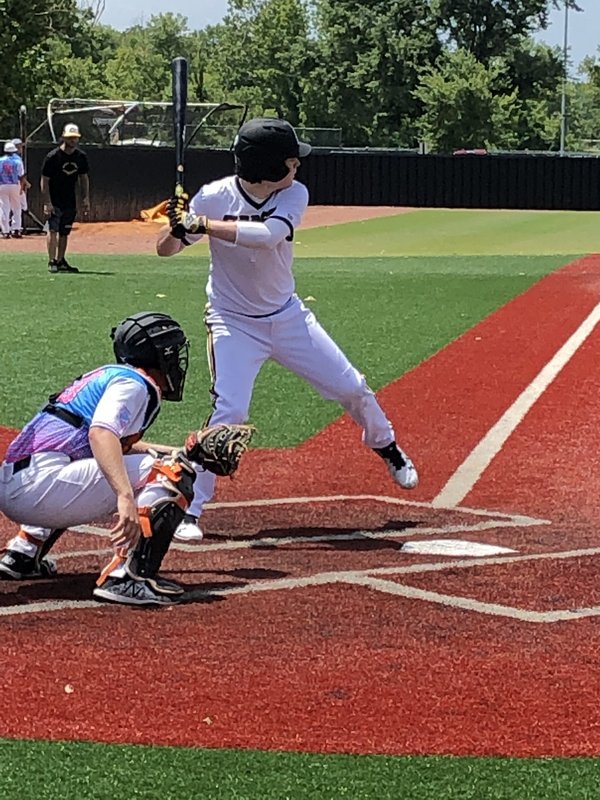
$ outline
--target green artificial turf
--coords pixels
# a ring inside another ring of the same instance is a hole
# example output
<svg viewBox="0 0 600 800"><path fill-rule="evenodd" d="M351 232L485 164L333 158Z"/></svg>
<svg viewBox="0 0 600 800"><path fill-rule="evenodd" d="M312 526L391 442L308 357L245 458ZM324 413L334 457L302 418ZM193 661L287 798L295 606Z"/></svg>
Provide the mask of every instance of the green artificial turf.
<svg viewBox="0 0 600 800"><path fill-rule="evenodd" d="M596 759L535 759L321 755L241 750L211 750L165 747L119 746L77 742L57 742L0 740L0 797L4 800L270 800L459 800L597 800L599 790L598 765Z"/></svg>
<svg viewBox="0 0 600 800"><path fill-rule="evenodd" d="M296 238L296 257L331 256L345 256L369 258L380 256L415 255L534 255L600 252L600 213L576 211L503 211L427 209L364 221L298 231Z"/></svg>
<svg viewBox="0 0 600 800"><path fill-rule="evenodd" d="M4 379L0 384L0 424L20 428L48 396L83 371L113 359L108 330L123 317L135 311L150 309L169 312L182 323L192 342L191 365L184 402L166 405L152 432L152 439L176 444L189 429L200 426L210 411L203 314L207 259L159 259L153 256L86 256L79 259L83 274L50 276L38 255L0 255L0 311L3 321L0 336ZM550 271L571 260L569 256L489 257L462 257L328 258L299 260L296 269L298 291L336 341L368 379L375 391L396 379ZM263 368L256 384L250 419L258 426L257 446L291 446L304 440L340 415L340 406L322 399L309 385L271 362Z"/></svg>

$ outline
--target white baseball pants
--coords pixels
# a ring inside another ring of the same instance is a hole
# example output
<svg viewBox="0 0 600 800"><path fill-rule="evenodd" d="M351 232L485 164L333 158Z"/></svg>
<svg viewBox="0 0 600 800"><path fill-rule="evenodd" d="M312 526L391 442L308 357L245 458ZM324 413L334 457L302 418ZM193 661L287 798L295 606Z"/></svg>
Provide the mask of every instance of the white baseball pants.
<svg viewBox="0 0 600 800"><path fill-rule="evenodd" d="M229 423L242 423L247 420L255 380L264 363L270 358L303 378L324 398L340 403L363 430L363 443L370 448L382 448L394 441L394 431L365 378L350 362L346 356L322 327L311 310L295 295L282 311L265 318L253 318L209 309L206 316L208 332L208 356L213 380L214 410L210 418L210 424ZM215 476L199 468L194 486L194 498L188 510L189 515L199 516L203 506L214 494Z"/></svg>
<svg viewBox="0 0 600 800"><path fill-rule="evenodd" d="M10 214L13 213L13 230L21 230L22 218L22 213L20 197L21 193L19 184L0 184L0 232L3 234L9 233L11 228L10 223ZM18 222L18 228L15 226Z"/></svg>

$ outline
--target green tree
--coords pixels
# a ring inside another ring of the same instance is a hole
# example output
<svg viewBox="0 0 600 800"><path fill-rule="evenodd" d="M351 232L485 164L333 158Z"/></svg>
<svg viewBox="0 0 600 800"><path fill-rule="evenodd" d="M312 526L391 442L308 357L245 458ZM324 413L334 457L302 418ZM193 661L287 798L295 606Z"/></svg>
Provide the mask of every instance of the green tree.
<svg viewBox="0 0 600 800"><path fill-rule="evenodd" d="M438 18L440 27L450 44L463 49L473 54L480 63L487 64L494 56L501 56L520 39L536 31L547 27L551 8L568 3L570 7L579 10L575 0L433 0L433 12Z"/></svg>
<svg viewBox="0 0 600 800"><path fill-rule="evenodd" d="M414 90L418 83L420 70L437 57L441 50L436 29L436 19L431 13L428 0L374 0L367 4L357 0L314 0L313 43L315 65L303 83L304 96L302 110L307 123L316 126L342 126L345 145L415 145L415 122L421 112L421 103Z"/></svg>
<svg viewBox="0 0 600 800"><path fill-rule="evenodd" d="M210 100L218 102L225 100L248 103L252 113L262 113L266 109L273 109L294 123L299 122L302 97L303 76L309 71L311 50L308 35L309 20L307 8L303 0L230 0L228 13L221 24L212 28L208 39L210 69L206 75L206 92Z"/></svg>
<svg viewBox="0 0 600 800"><path fill-rule="evenodd" d="M134 26L124 33L113 57L107 62L105 71L106 79L106 87L110 97L118 99L129 99L155 101L168 100L170 96L170 61L161 53L157 51L148 27Z"/></svg>
<svg viewBox="0 0 600 800"><path fill-rule="evenodd" d="M580 67L581 81L570 82L567 87L568 109L567 144L568 149L600 152L600 57L589 56L583 60Z"/></svg>
<svg viewBox="0 0 600 800"><path fill-rule="evenodd" d="M476 59L472 53L461 48L447 53L439 59L437 65L424 70L415 93L423 105L424 111L419 121L419 134L434 152L449 152L461 148L511 147L517 143L508 123L517 102L516 90L509 94L500 94L496 89L503 80L503 65L499 62L493 62L487 67Z"/></svg>
<svg viewBox="0 0 600 800"><path fill-rule="evenodd" d="M0 51L5 68L0 83L0 121L6 126L15 124L17 109L22 103L35 104L36 100L35 83L28 70L30 52L47 40L56 37L64 39L77 38L80 29L87 24L87 15L79 11L76 0L28 0L27 4L14 0L0 0Z"/></svg>

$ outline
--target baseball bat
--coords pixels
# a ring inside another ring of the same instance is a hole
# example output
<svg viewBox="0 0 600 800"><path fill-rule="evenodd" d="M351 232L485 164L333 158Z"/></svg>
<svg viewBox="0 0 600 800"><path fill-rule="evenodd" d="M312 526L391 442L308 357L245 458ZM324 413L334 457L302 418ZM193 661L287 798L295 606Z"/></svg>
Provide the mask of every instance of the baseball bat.
<svg viewBox="0 0 600 800"><path fill-rule="evenodd" d="M188 67L187 60L183 57L177 57L172 60L172 91L173 125L175 144L175 159L176 163L175 182L175 195L180 196L184 191L185 126L186 118L188 83Z"/></svg>

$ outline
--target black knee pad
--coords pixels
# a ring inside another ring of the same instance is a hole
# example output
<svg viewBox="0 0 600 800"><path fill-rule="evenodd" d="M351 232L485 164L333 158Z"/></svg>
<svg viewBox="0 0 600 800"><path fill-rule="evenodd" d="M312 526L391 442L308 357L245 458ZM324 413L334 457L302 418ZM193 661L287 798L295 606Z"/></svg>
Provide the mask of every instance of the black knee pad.
<svg viewBox="0 0 600 800"><path fill-rule="evenodd" d="M139 509L142 535L127 561L127 569L132 575L145 578L152 578L157 574L175 533L184 516L193 496L195 473L193 465L181 454L172 459L158 459L154 467L154 476L162 476L163 483L171 494L150 507Z"/></svg>

